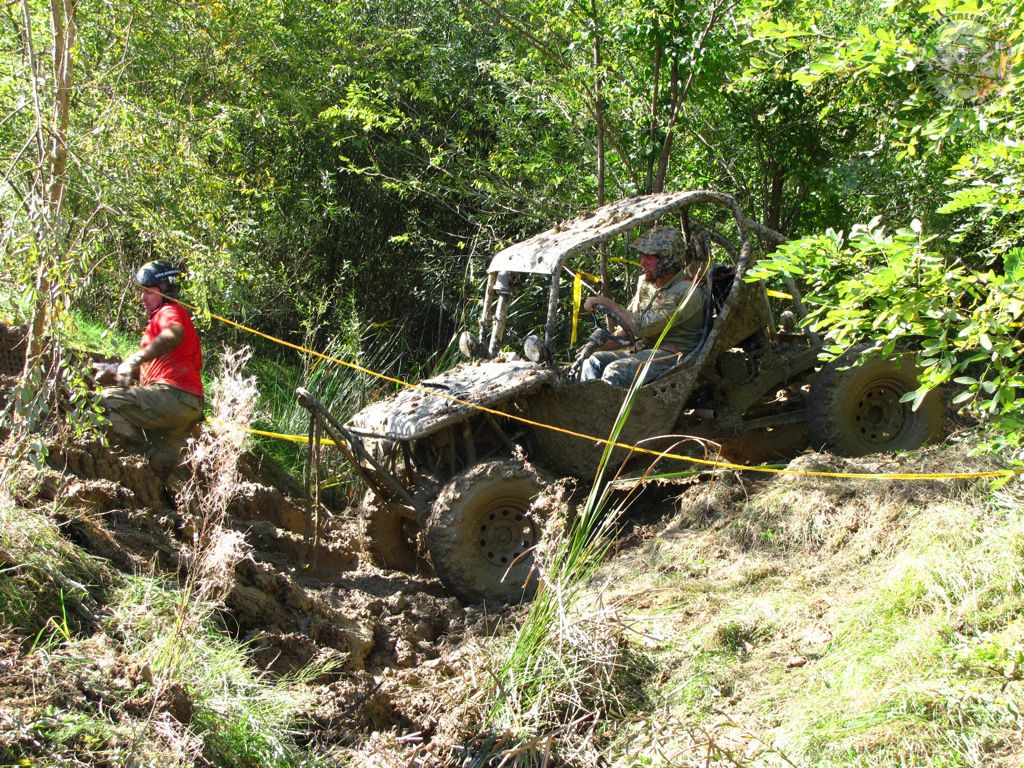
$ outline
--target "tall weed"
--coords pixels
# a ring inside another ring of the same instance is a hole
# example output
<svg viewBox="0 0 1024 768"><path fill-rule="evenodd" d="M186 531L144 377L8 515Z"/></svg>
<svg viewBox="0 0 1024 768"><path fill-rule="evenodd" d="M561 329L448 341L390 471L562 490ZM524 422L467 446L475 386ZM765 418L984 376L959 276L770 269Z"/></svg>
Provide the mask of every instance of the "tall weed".
<svg viewBox="0 0 1024 768"><path fill-rule="evenodd" d="M618 615L585 591L612 547L622 514L645 480L655 478L655 462L622 500L612 504L612 484L607 478L614 450L631 413L650 364L649 360L639 371L626 394L604 448L585 502L574 517L565 509L559 510L568 522L549 524L539 557L542 576L537 593L496 677L496 695L489 721L512 734L514 745L504 753L509 765L528 766L549 764L553 739L562 745L563 757L569 764L591 765L601 760L604 721L634 710L642 704L644 672L649 669L649 660L626 642L626 630ZM672 326L674 316L663 331L657 347Z"/></svg>

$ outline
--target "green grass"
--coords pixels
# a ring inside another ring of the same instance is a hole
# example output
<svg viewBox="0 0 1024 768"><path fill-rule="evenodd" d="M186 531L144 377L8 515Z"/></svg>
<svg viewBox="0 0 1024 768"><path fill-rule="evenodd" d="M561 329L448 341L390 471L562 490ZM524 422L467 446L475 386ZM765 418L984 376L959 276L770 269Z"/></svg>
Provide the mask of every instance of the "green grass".
<svg viewBox="0 0 1024 768"><path fill-rule="evenodd" d="M831 685L816 691L818 719L803 726L806 751L827 756L856 755L868 765L896 765L898 760L915 760L918 765L984 765L987 748L1004 742L1024 724L1018 711L1024 700L1011 671L1024 638L1019 617L1024 607L1021 597L1019 560L1014 541L1022 523L1008 518L982 534L976 527L971 534L955 523L952 529L932 528L912 536L911 551L892 560L882 590L853 599L822 667ZM1002 593L1001 599L990 603L985 596ZM978 633L978 624L999 629Z"/></svg>
<svg viewBox="0 0 1024 768"><path fill-rule="evenodd" d="M611 590L602 598L630 615L638 633L652 639L651 654L663 684L650 686L651 709L635 713L645 725L616 740L609 763L620 766L697 764L712 752L723 758L735 738L758 749L733 751L723 764L746 768L781 765L882 768L1017 765L1007 755L1023 752L1024 695L1024 491L1019 484L995 493L981 482L972 486L848 485L818 481L774 480L746 490L738 505L714 525L653 541L605 570ZM760 534L776 532L770 543Z"/></svg>
<svg viewBox="0 0 1024 768"><path fill-rule="evenodd" d="M120 332L101 322L78 313L72 313L73 321L67 329L68 336L66 340L69 346L78 350L121 359L135 352L138 348L142 330L140 317L139 333L126 333Z"/></svg>
<svg viewBox="0 0 1024 768"><path fill-rule="evenodd" d="M17 507L7 494L0 497L0 613L5 623L20 628L25 635L43 640L57 628L66 628L75 633L86 631L92 626L99 601L103 601L113 577L104 561L89 555L63 538L57 526L47 517L27 512Z"/></svg>

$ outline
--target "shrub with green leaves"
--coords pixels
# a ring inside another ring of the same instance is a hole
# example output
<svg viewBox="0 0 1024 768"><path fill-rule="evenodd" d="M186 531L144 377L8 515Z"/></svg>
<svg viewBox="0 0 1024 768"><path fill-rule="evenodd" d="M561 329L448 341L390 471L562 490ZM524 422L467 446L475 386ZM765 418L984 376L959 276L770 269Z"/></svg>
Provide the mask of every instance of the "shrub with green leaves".
<svg viewBox="0 0 1024 768"><path fill-rule="evenodd" d="M1008 260L1003 274L991 269L976 272L958 258L935 251L937 237L924 237L920 221L914 220L909 228L890 233L876 220L867 225L857 225L846 235L832 231L786 243L751 271L749 278L770 280L782 274L802 278L809 290L808 304L813 307L807 322L828 336L826 351L835 356L859 342L872 341L881 354L890 354L898 347L911 347L923 367L920 389L912 395L916 406L928 390L951 380L964 389L953 399L991 421L1011 440L1019 444L1024 423L1024 402L1016 392L1024 383L1019 361L1022 348L1019 320L1024 313L1024 297L1020 293L1024 263Z"/></svg>

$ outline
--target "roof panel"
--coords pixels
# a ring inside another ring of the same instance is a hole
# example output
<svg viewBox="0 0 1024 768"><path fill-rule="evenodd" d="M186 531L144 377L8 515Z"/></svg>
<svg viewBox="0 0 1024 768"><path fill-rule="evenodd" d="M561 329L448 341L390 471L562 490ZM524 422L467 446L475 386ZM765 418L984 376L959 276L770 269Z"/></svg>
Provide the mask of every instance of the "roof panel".
<svg viewBox="0 0 1024 768"><path fill-rule="evenodd" d="M533 237L504 249L494 255L487 272L511 271L553 275L569 257L631 229L654 220L675 209L706 196L703 191L679 191L623 199L607 205L593 212L558 225Z"/></svg>

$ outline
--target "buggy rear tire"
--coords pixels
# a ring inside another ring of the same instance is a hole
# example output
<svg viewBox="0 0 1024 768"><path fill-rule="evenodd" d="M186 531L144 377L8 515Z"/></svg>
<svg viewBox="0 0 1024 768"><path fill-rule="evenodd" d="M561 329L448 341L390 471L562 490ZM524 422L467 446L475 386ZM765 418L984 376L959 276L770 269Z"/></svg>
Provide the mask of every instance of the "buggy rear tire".
<svg viewBox="0 0 1024 768"><path fill-rule="evenodd" d="M538 474L521 462L505 460L481 463L452 479L441 491L434 503L426 534L427 548L436 574L449 591L465 604L483 600L514 604L533 597L537 584L533 553L540 536L542 522L530 506L544 485Z"/></svg>
<svg viewBox="0 0 1024 768"><path fill-rule="evenodd" d="M359 508L359 530L362 549L371 563L380 568L403 571L409 573L417 573L424 570L423 558L418 554L417 541L418 527L414 520L391 509L376 498L372 492L367 492Z"/></svg>
<svg viewBox="0 0 1024 768"><path fill-rule="evenodd" d="M941 393L938 389L929 392L915 412L910 402L899 402L902 396L918 388L918 370L910 353L894 358L873 357L862 364L849 367L869 347L859 344L823 367L812 382L807 411L810 446L817 451L823 449L839 455L854 456L916 449L941 436L944 422L944 408Z"/></svg>

